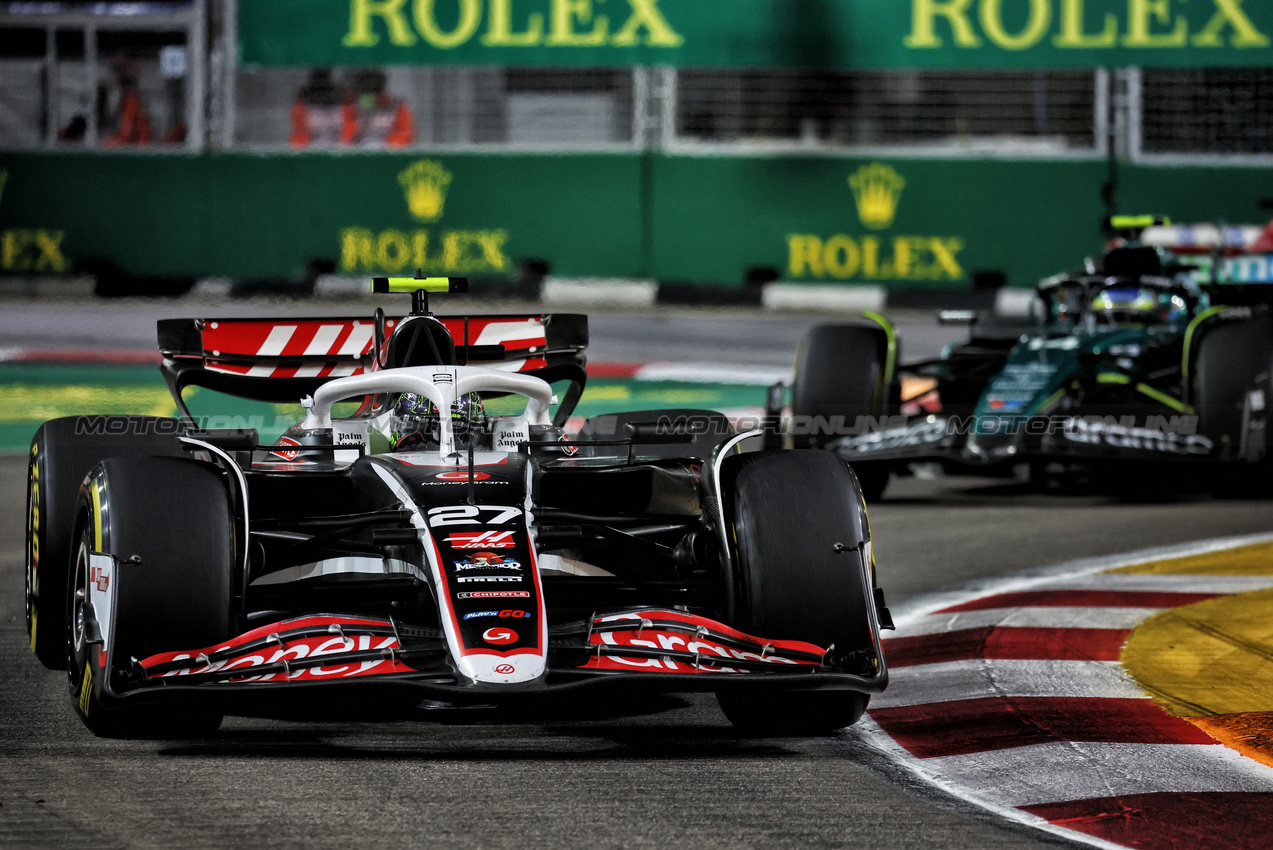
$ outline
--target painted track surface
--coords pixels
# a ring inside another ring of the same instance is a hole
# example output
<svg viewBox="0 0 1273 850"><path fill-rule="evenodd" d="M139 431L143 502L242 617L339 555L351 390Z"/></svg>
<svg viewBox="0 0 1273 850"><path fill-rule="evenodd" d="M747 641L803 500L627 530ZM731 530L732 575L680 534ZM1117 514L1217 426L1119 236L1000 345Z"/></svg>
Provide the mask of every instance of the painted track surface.
<svg viewBox="0 0 1273 850"><path fill-rule="evenodd" d="M901 773L851 733L829 740L738 739L709 698L631 704L631 716L615 718L583 705L515 724L506 717L435 716L423 723L294 723L252 718L230 719L216 741L193 744L143 744L95 740L73 719L61 676L41 669L23 645L21 582L24 457L0 457L0 660L0 844L16 846L226 846L240 841L282 847L357 845L490 847L563 846L666 847L670 846L1023 848L1049 846L1056 840L1004 824L956 798L936 794ZM891 603L968 580L1006 575L1067 560L1225 535L1268 531L1273 524L1269 503L1221 501L1203 497L1131 502L1097 495L1040 496L1008 483L972 478L899 481L871 514L881 573ZM748 332L732 319L717 334ZM799 331L782 343L788 357Z"/></svg>
<svg viewBox="0 0 1273 850"><path fill-rule="evenodd" d="M871 703L870 719L857 727L854 734L924 781L945 788L1013 820L1100 846L1241 848L1263 846L1273 822L1273 748L1268 745L1273 694L1267 619L1268 589L1273 586L1273 535L1233 540L1225 550L1206 543L1159 549L1133 557L1090 559L1029 575L984 582L910 601L897 615L898 631L884 640L893 675L889 690Z"/></svg>

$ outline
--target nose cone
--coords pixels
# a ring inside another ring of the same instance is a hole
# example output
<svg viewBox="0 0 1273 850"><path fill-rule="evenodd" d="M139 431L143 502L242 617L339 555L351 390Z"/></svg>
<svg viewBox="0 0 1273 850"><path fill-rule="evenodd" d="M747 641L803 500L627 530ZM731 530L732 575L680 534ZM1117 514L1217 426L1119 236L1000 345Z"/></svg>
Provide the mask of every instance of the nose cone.
<svg viewBox="0 0 1273 850"><path fill-rule="evenodd" d="M992 417L978 417L974 420L973 431L970 435L961 452L962 459L971 464L988 464L1013 459L1019 454L1023 433L1019 425L1020 417L990 416Z"/></svg>

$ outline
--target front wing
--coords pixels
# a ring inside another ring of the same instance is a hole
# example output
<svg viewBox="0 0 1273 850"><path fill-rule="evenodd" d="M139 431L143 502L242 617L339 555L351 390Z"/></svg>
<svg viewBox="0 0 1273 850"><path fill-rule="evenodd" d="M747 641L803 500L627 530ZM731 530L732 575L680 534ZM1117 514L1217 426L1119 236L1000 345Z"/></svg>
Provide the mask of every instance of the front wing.
<svg viewBox="0 0 1273 850"><path fill-rule="evenodd" d="M821 444L851 464L869 462L941 462L972 467L1037 460L1083 463L1119 461L1186 462L1251 460L1246 446L1222 446L1196 431L1197 417L1160 416L1147 423L1141 415L1069 415L1046 417L964 417L929 414L910 418L903 423L859 434L833 436ZM1253 431L1262 434L1263 422L1252 422Z"/></svg>
<svg viewBox="0 0 1273 850"><path fill-rule="evenodd" d="M644 609L595 614L588 620L550 629L546 673L536 681L512 684L476 683L459 675L449 657L442 630L411 627L388 619L338 615L304 616L261 626L216 646L157 654L144 659L121 659L95 654L93 684L104 707L145 702L194 701L248 706L321 694L353 698L395 695L416 700L431 699L456 705L503 703L558 696L586 689L621 686L656 692L717 691L732 688L803 691L833 689L878 693L886 687L888 675L882 656L856 659L861 669L852 673L827 665L830 649L799 641L768 640L752 636L710 619L676 610Z"/></svg>

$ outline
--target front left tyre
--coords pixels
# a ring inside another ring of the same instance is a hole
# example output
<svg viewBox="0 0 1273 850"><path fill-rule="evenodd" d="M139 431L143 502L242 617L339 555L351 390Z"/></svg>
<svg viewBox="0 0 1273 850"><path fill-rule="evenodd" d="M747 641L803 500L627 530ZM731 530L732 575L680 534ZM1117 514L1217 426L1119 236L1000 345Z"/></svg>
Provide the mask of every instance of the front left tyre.
<svg viewBox="0 0 1273 850"><path fill-rule="evenodd" d="M213 465L185 458L110 458L97 464L87 476L78 501L72 580L69 589L66 653L70 694L76 713L89 729L99 736L134 738L185 738L212 734L222 721L219 708L205 705L154 705L102 699L103 688L123 686L134 659L140 660L159 652L208 647L230 636L234 620L231 603L235 571L232 512L224 475ZM114 556L113 642L106 663L94 655L108 648L92 641L96 614L89 599L89 552L100 552ZM93 682L107 674L117 677L106 682Z"/></svg>
<svg viewBox="0 0 1273 850"><path fill-rule="evenodd" d="M863 562L869 536L860 488L853 473L841 459L827 451L799 450L738 458L744 462L733 481L732 534L736 581L732 625L747 633L768 638L800 640L830 649L827 662L840 669L870 676L877 668L878 629L868 598L872 585L869 564ZM869 694L848 690L815 690L798 692L722 691L717 696L722 709L733 725L748 734L783 735L825 735L855 723L868 705Z"/></svg>

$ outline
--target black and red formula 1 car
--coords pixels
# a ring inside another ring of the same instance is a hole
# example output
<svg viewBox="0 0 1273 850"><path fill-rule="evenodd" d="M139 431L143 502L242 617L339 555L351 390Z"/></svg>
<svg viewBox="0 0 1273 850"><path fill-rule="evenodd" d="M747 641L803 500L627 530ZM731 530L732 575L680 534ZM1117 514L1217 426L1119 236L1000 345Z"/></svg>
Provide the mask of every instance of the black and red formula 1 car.
<svg viewBox="0 0 1273 850"><path fill-rule="evenodd" d="M719 413L651 411L595 417L569 442L560 428L583 389L587 319L573 315L434 318L423 293L458 288L461 279L381 279L372 287L415 293L412 314L398 319L165 320L158 323L163 370L184 418L78 417L47 421L34 438L30 458L27 617L30 645L48 668L67 668L74 708L91 731L111 736L184 736L210 733L227 712L328 710L333 705L508 705L608 688L714 692L735 725L761 732L818 733L851 725L888 681L878 631L890 622L874 577L871 541L860 489L844 461L824 451L765 451L760 432L734 434ZM264 447L253 430L199 430L187 412L182 389L207 386L265 402L305 397L306 419ZM506 416L486 415L493 398L521 408ZM333 416L333 404L356 400L352 416ZM552 380L566 384L554 421Z"/></svg>

